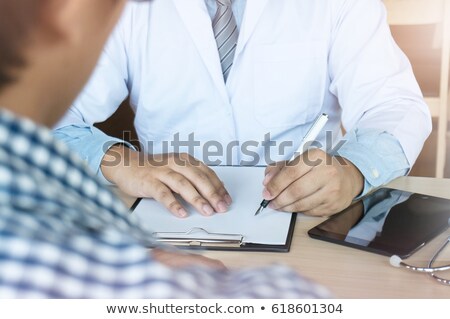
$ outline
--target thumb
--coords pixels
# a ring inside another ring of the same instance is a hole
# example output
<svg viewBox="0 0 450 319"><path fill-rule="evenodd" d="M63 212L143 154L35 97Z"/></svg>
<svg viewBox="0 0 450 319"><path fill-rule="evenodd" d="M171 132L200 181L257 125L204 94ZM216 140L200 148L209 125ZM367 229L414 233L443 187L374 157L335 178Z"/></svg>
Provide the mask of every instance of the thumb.
<svg viewBox="0 0 450 319"><path fill-rule="evenodd" d="M263 185L266 186L272 179L275 176L286 166L287 162L288 161L279 161L281 162L274 163L267 166L265 170L265 177L263 181Z"/></svg>

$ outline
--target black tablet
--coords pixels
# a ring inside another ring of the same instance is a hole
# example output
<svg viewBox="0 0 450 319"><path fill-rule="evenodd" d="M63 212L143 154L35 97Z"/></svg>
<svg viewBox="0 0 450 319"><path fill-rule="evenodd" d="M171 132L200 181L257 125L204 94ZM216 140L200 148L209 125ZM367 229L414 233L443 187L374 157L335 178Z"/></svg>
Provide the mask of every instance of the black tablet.
<svg viewBox="0 0 450 319"><path fill-rule="evenodd" d="M331 217L308 232L309 236L313 238L364 250L388 256L395 255L406 258L423 246L429 241L449 227L450 219L450 200L385 188L382 188L360 200L341 212Z"/></svg>

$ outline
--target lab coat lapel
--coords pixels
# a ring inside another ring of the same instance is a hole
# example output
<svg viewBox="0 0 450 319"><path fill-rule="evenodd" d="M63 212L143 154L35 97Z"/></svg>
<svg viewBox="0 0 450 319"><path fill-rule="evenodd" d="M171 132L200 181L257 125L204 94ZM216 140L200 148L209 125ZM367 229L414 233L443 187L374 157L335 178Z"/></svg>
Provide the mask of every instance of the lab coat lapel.
<svg viewBox="0 0 450 319"><path fill-rule="evenodd" d="M185 25L187 30L192 38L204 63L210 74L212 79L223 98L228 100L228 97L222 73L219 55L214 35L212 29L212 23L206 7L205 0L172 0L181 18Z"/></svg>
<svg viewBox="0 0 450 319"><path fill-rule="evenodd" d="M244 16L240 32L239 39L236 51L236 57L240 54L249 40L254 31L261 16L267 4L268 0L247 0Z"/></svg>

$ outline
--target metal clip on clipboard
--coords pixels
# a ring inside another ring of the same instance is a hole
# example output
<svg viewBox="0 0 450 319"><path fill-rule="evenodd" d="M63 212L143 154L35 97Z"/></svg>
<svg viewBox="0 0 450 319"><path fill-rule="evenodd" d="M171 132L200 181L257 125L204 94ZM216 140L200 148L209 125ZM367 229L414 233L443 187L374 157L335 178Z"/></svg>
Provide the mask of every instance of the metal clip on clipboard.
<svg viewBox="0 0 450 319"><path fill-rule="evenodd" d="M211 233L202 228L193 228L186 232L154 232L153 235L157 241L179 246L200 247L241 247L243 244L244 236L239 234L231 234Z"/></svg>

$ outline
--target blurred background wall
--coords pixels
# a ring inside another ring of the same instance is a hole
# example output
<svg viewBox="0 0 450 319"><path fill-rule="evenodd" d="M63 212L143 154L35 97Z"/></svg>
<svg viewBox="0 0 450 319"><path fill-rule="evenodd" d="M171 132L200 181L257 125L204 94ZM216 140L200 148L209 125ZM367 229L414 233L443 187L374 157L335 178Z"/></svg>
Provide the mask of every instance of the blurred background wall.
<svg viewBox="0 0 450 319"><path fill-rule="evenodd" d="M433 117L433 131L411 173L416 176L427 176L450 177L450 149L448 129L450 103L448 99L450 89L448 80L449 74L450 46L450 0L384 0L388 14L388 18L394 38L409 58L422 91L432 111ZM439 155L443 163L442 167L436 167L436 162ZM431 105L430 99L439 104Z"/></svg>

